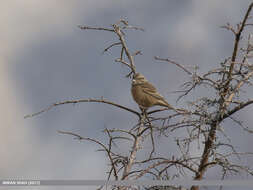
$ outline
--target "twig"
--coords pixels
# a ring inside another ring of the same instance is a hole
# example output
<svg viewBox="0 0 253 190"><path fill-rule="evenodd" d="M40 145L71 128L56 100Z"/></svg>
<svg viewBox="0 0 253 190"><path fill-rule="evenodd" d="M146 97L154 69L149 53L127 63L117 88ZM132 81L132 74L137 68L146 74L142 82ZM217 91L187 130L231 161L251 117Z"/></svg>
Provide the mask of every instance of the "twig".
<svg viewBox="0 0 253 190"><path fill-rule="evenodd" d="M112 29L105 28L99 27L94 27L84 26L78 25L78 27L82 30L99 30L113 32L115 31Z"/></svg>
<svg viewBox="0 0 253 190"><path fill-rule="evenodd" d="M132 66L128 63L124 61L121 59L116 59L115 62L119 62L125 65L131 69L132 69Z"/></svg>
<svg viewBox="0 0 253 190"><path fill-rule="evenodd" d="M112 44L111 45L104 49L103 53L107 52L110 48L115 47L113 46L121 45L121 42L117 42Z"/></svg>

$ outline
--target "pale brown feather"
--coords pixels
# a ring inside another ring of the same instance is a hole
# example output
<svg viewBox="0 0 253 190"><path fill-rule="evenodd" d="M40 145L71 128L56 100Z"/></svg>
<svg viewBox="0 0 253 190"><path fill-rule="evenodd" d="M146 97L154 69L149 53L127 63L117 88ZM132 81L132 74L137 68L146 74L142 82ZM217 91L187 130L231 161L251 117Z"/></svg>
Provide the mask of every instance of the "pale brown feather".
<svg viewBox="0 0 253 190"><path fill-rule="evenodd" d="M157 105L167 107L171 109L174 109L164 98L163 96L159 94L154 86L149 82L146 79L142 74L138 73L136 73L133 79L132 86L131 90L133 98L139 106L146 109L153 106Z"/></svg>

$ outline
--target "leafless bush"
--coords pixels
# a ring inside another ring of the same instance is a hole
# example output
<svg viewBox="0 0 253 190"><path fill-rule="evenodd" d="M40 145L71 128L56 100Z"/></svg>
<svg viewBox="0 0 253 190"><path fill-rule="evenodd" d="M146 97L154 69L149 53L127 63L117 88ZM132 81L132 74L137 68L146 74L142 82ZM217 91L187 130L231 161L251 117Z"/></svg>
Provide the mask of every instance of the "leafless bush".
<svg viewBox="0 0 253 190"><path fill-rule="evenodd" d="M189 80L182 85L178 96L178 100L185 98L191 93L193 89L197 90L201 87L206 88L213 91L214 96L199 97L196 101L189 102L188 109L179 109L173 111L169 111L165 108L153 110L143 114L142 112L133 110L125 106L103 99L87 99L73 100L56 103L47 108L26 117L31 117L42 113L56 106L66 104L73 104L85 102L95 102L110 105L131 113L138 118L136 126L129 126L129 129L106 129L104 131L108 138L108 142L104 143L97 140L85 137L71 132L59 131L59 133L71 135L79 139L93 142L99 145L101 150L105 151L111 167L108 173L108 179L120 180L133 179L139 179L146 177L153 179L166 180L170 180L176 178L183 178L187 176L194 176L193 180L202 180L209 168L219 167L223 170L222 180L230 173L235 174L243 172L247 174L253 175L253 172L249 166L233 163L233 158L253 154L252 152L238 152L223 129L225 120L231 119L245 131L249 133L253 133L253 129L250 129L237 120L232 115L253 103L253 99L243 99L242 92L242 87L247 89L252 86L253 64L249 61L252 57L253 46L251 43L251 34L247 35L245 42L240 49L239 44L243 39L243 33L247 27L253 26L250 22L250 14L253 4L251 3L242 21L234 27L228 23L222 27L233 33L234 37L234 44L231 57L227 57L218 67L208 71L203 74L198 74L198 68L188 69L181 64L165 58L155 57L155 60L169 63L174 65L183 70L185 74L189 76ZM121 20L109 28L80 26L78 27L83 30L98 30L106 32L110 32L118 37L118 41L105 48L104 52L110 51L113 46L121 47L121 53L115 62L125 65L129 70L127 77L131 78L132 74L136 72L134 58L141 51L130 51L127 45L125 38L127 31L131 29L144 31L144 29L129 25L126 20ZM159 140L156 135L162 135L174 138L178 149L177 153L170 157L156 157L156 144ZM127 141L131 143L130 150L128 155L117 152L114 148L118 143L118 141ZM150 142L152 145L145 159L139 159L137 155L145 142ZM191 153L192 147L196 147L197 144L201 152L200 156ZM183 129L185 137L179 137L173 136L173 133ZM165 111L167 116L163 117L156 116ZM199 186L192 186L191 190L198 190ZM168 189L180 189L180 187L164 187ZM138 187L116 187L119 188L130 188L134 189Z"/></svg>

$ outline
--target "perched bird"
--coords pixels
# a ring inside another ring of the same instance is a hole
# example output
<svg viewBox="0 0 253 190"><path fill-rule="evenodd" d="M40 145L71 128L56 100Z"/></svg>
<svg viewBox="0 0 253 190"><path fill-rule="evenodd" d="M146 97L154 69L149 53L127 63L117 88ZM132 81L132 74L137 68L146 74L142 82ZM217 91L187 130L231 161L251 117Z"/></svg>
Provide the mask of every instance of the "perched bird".
<svg viewBox="0 0 253 190"><path fill-rule="evenodd" d="M166 107L170 109L174 109L164 98L163 96L158 93L156 89L143 75L139 73L135 73L133 77L131 91L133 98L138 105L139 105L140 109L146 110L151 107L156 105Z"/></svg>

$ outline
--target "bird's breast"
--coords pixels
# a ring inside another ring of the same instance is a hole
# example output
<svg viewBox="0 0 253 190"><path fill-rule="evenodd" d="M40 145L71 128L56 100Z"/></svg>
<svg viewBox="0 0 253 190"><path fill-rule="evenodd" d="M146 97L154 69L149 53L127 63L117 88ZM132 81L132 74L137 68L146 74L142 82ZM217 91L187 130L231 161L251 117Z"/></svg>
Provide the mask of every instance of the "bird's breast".
<svg viewBox="0 0 253 190"><path fill-rule="evenodd" d="M139 105L145 108L151 107L153 104L152 99L150 99L149 95L144 92L141 86L141 84L135 84L137 85L132 85L131 91L133 98L136 102Z"/></svg>

